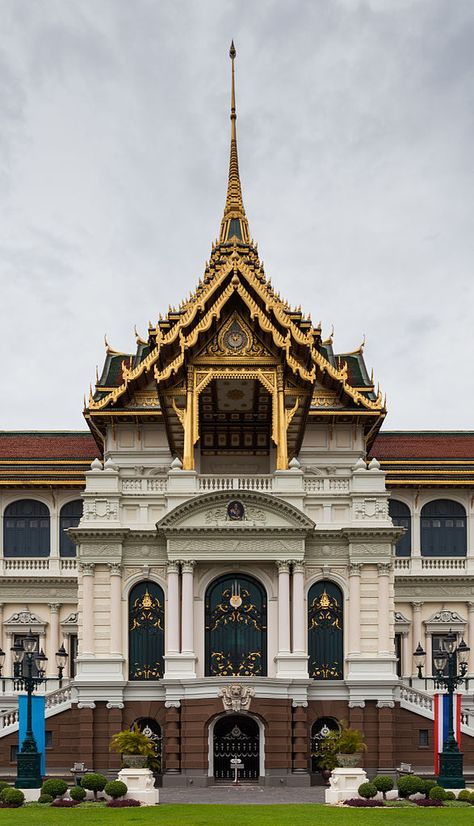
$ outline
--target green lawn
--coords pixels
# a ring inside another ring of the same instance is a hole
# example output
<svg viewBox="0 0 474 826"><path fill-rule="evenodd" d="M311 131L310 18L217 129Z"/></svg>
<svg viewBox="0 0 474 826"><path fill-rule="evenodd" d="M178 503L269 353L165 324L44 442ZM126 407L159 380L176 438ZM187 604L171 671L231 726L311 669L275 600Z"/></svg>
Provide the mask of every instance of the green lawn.
<svg viewBox="0 0 474 826"><path fill-rule="evenodd" d="M101 826L105 823L130 824L137 826L152 824L156 826L223 826L230 823L237 823L241 826L318 826L322 823L334 826L347 826L352 823L372 826L408 824L412 826L447 826L462 826L473 823L473 809L375 809L355 810L325 807L316 804L290 805L174 805L164 804L157 807L123 810L114 810L103 808L82 810L39 808L11 810L3 809L0 814L0 826L58 826L73 826L77 824L84 826Z"/></svg>

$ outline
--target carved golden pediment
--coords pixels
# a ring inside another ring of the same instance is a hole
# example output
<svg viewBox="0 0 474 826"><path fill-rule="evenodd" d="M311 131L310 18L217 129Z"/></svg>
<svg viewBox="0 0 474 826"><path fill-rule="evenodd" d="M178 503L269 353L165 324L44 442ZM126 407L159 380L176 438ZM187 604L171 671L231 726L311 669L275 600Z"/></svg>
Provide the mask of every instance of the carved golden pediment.
<svg viewBox="0 0 474 826"><path fill-rule="evenodd" d="M160 408L160 404L156 386L151 384L148 387L142 390L136 390L126 405L127 408Z"/></svg>
<svg viewBox="0 0 474 826"><path fill-rule="evenodd" d="M339 408L343 406L339 398L339 394L337 392L327 389L320 385L318 385L314 388L311 403L311 408Z"/></svg>
<svg viewBox="0 0 474 826"><path fill-rule="evenodd" d="M272 355L257 338L254 332L244 320L239 313L235 312L231 316L207 344L200 353L198 357L204 356L219 357L263 357Z"/></svg>

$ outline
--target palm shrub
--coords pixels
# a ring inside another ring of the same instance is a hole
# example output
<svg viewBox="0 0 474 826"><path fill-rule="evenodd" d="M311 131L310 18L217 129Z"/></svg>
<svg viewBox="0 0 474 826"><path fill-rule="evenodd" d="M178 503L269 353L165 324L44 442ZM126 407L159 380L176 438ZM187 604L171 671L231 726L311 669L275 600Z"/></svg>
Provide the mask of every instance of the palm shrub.
<svg viewBox="0 0 474 826"><path fill-rule="evenodd" d="M69 792L70 797L72 800L82 802L86 797L87 793L86 789L81 786L76 785L71 788Z"/></svg>
<svg viewBox="0 0 474 826"><path fill-rule="evenodd" d="M50 778L44 782L41 788L41 793L51 795L52 798L58 798L63 796L66 792L68 788L68 784L64 780L60 778Z"/></svg>
<svg viewBox="0 0 474 826"><path fill-rule="evenodd" d="M386 798L386 793L392 790L394 786L394 782L391 777L382 775L377 775L372 782L378 791L382 792L384 801Z"/></svg>
<svg viewBox="0 0 474 826"><path fill-rule="evenodd" d="M424 793L424 781L419 777L415 775L405 775L400 778L398 782L398 793L400 798L407 798L417 793Z"/></svg>
<svg viewBox="0 0 474 826"><path fill-rule="evenodd" d="M117 799L125 796L128 790L127 785L123 782L118 780L107 782L104 790L106 794L114 799Z"/></svg>
<svg viewBox="0 0 474 826"><path fill-rule="evenodd" d="M139 755L143 755L147 757L151 757L155 756L155 748L152 740L140 730L136 722L131 729L127 729L119 732L113 736L110 742L110 750L123 754Z"/></svg>
<svg viewBox="0 0 474 826"><path fill-rule="evenodd" d="M86 773L81 780L81 787L94 793L94 799L97 800L97 794L99 791L103 791L107 783L107 778L99 773Z"/></svg>
<svg viewBox="0 0 474 826"><path fill-rule="evenodd" d="M363 739L362 733L357 729L353 729L345 725L339 733L337 745L338 747L338 752L344 754L350 754L359 753L367 751L367 747Z"/></svg>
<svg viewBox="0 0 474 826"><path fill-rule="evenodd" d="M363 798L367 799L374 798L377 794L377 788L374 783L370 782L365 782L358 787L358 794Z"/></svg>

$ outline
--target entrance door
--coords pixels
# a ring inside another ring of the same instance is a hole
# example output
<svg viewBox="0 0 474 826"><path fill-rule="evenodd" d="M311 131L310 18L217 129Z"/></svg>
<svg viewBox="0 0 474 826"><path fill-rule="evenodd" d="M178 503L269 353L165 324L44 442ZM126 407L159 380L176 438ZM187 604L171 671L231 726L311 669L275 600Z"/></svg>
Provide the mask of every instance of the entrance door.
<svg viewBox="0 0 474 826"><path fill-rule="evenodd" d="M239 779L243 781L258 781L259 775L260 738L258 725L253 718L243 715L229 715L217 721L214 730L214 779L234 781L234 773L231 762L231 758L239 758L244 764L239 772Z"/></svg>

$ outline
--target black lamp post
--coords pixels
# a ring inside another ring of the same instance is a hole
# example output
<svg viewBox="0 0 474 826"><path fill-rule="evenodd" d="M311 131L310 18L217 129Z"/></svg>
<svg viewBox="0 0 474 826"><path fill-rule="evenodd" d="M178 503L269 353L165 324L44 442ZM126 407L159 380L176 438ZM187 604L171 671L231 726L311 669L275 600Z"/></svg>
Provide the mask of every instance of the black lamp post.
<svg viewBox="0 0 474 826"><path fill-rule="evenodd" d="M37 745L32 728L32 695L35 689L46 680L46 668L47 658L42 650L35 654L36 640L30 629L22 643L18 642L11 648L13 656L13 675L14 689L27 691L27 718L25 739L17 756L17 778L15 784L16 788L40 788L42 784L41 769L41 755L38 751ZM56 656L59 683L61 686L63 671L68 656L62 645ZM0 658L0 674L5 655L1 651ZM33 676L33 667L35 663L38 672L37 676Z"/></svg>
<svg viewBox="0 0 474 826"><path fill-rule="evenodd" d="M460 751L454 733L454 708L453 697L456 687L464 681L468 667L469 648L463 640L457 646L457 636L451 630L442 642L442 649L434 658L434 664L437 674L428 678L433 680L437 686L442 686L447 690L448 698L448 733L439 756L439 772L438 783L445 788L465 788L465 781L463 774L463 755ZM414 653L415 663L418 669L418 677L421 679L425 653L419 643Z"/></svg>

